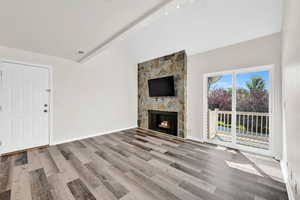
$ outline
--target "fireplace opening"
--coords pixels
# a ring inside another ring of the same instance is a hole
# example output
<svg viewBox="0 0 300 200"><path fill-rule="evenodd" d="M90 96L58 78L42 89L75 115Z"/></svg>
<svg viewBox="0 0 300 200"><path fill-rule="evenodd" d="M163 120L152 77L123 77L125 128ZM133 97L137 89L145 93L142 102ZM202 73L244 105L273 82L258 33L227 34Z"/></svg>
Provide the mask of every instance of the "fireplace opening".
<svg viewBox="0 0 300 200"><path fill-rule="evenodd" d="M177 112L171 112L161 111L149 110L148 113L148 121L149 126L148 128L153 130L165 133L172 135L177 136Z"/></svg>
<svg viewBox="0 0 300 200"><path fill-rule="evenodd" d="M161 128L164 128L169 129L170 127L170 122L168 121L162 121L162 123L161 121L159 125L157 125Z"/></svg>

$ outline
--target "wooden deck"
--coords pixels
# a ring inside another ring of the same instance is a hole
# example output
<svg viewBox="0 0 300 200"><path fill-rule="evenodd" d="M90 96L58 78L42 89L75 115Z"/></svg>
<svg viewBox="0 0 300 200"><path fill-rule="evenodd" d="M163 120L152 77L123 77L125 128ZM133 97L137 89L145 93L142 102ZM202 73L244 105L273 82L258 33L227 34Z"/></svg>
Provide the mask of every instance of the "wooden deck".
<svg viewBox="0 0 300 200"><path fill-rule="evenodd" d="M233 200L237 199L246 200L281 200L288 199L285 186L282 182L279 164L275 161L269 158L243 154L237 151L205 144L162 138L156 135L148 135L146 130L134 129L120 132L40 149L1 158L0 167L0 200L93 200L97 199L114 200L184 200Z"/></svg>

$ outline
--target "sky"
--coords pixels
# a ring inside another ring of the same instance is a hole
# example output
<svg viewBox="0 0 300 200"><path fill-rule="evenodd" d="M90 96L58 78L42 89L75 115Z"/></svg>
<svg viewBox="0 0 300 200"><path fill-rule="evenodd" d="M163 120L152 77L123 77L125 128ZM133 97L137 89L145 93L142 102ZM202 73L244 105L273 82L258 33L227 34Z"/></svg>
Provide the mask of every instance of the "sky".
<svg viewBox="0 0 300 200"><path fill-rule="evenodd" d="M269 89L269 71L257 71L259 72L254 72L240 73L236 75L236 80L238 89L239 88L243 88L248 89L246 86L246 82L250 80L252 76L260 76L265 80L266 88L267 89ZM232 76L231 74L229 75L225 75L217 82L212 85L211 88L217 89L218 88L231 88L232 86Z"/></svg>

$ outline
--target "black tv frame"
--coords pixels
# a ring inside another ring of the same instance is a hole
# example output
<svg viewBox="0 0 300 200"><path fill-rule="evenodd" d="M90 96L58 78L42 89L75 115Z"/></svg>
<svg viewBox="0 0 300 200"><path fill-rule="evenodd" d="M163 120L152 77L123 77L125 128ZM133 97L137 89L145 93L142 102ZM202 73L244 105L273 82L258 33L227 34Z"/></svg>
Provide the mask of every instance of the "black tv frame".
<svg viewBox="0 0 300 200"><path fill-rule="evenodd" d="M149 97L172 97L176 96L175 91L175 85L174 76L172 75L173 76L159 77L161 78L149 79L148 81ZM155 95L150 91L154 89L150 87L154 86L153 85L153 81L160 81L163 80L167 80L172 83L171 88L172 91L167 94Z"/></svg>

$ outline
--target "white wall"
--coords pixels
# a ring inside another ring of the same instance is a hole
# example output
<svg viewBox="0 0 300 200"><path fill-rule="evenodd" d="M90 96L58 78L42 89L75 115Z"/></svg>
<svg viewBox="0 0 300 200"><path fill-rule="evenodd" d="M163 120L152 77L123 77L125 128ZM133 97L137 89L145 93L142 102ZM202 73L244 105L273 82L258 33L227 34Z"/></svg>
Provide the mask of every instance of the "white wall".
<svg viewBox="0 0 300 200"><path fill-rule="evenodd" d="M274 64L275 66L275 80L276 86L274 97L275 98L274 117L273 121L274 127L273 131L276 136L276 141L274 141L276 149L275 156L281 156L281 147L282 149L281 140L282 133L281 122L281 69L280 71L281 63L280 55L281 49L281 34L277 33L272 35L248 41L222 48L194 55L188 57L187 76L187 121L188 137L201 140L203 137L203 75L206 73L237 69L253 67Z"/></svg>
<svg viewBox="0 0 300 200"><path fill-rule="evenodd" d="M164 15L143 28L128 36L128 45L131 52L135 55L139 62L141 62L186 49L187 55L191 55L222 47L280 32L281 30L281 16L282 9L281 4L281 0L195 0L194 3L188 4L174 10L170 11L168 15Z"/></svg>
<svg viewBox="0 0 300 200"><path fill-rule="evenodd" d="M137 68L135 64L126 53L126 50L122 48L122 43L110 47L100 54L84 64L79 64L72 61L44 55L4 47L0 47L0 59L3 59L36 64L49 65L53 66L53 143L57 143L100 133L137 126Z"/></svg>
<svg viewBox="0 0 300 200"><path fill-rule="evenodd" d="M300 0L286 0L284 7L283 37L282 42L282 60L283 82L283 98L284 104L283 108L284 112L284 160L284 168L289 168L285 172L288 179L288 189L292 189L295 199L300 199L300 186L299 188L300 180L300 147L299 149L300 139L299 127L300 119L300 45L300 11L299 13L300 4ZM295 183L298 182L298 195L295 194Z"/></svg>

